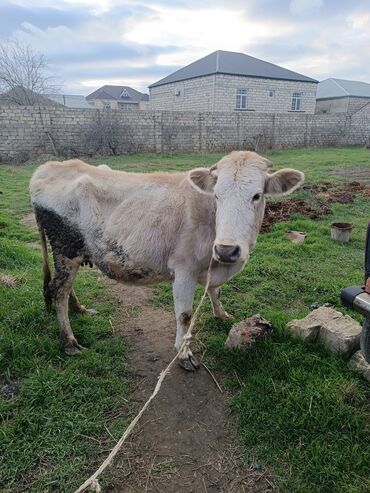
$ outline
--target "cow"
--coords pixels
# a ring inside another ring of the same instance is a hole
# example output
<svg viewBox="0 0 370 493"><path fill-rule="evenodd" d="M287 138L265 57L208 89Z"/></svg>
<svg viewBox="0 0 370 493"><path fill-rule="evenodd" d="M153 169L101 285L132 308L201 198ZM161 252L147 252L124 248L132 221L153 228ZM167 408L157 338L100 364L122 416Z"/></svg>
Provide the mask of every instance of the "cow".
<svg viewBox="0 0 370 493"><path fill-rule="evenodd" d="M191 321L194 292L197 284L206 285L208 268L212 258L208 292L214 316L221 319L228 317L219 299L221 285L243 269L255 245L264 215L265 195L288 194L300 187L304 180L304 173L293 169L281 169L272 174L267 173L272 163L254 152L234 150L212 166L196 168L186 172L136 173L112 170L107 166L96 167L76 159L60 162L48 162L37 169L30 182L30 194L39 230L43 254L44 296L47 307L55 304L61 339L66 355L76 355L82 348L74 336L68 316L69 311L85 314L95 314L95 310L89 310L80 304L73 289L73 282L81 264L94 265L110 278L123 283L145 285L172 280L174 305L177 325L175 347L178 351ZM199 365L188 347L185 352L180 352L179 364L191 372ZM47 238L51 246L55 268L52 278L48 260Z"/></svg>

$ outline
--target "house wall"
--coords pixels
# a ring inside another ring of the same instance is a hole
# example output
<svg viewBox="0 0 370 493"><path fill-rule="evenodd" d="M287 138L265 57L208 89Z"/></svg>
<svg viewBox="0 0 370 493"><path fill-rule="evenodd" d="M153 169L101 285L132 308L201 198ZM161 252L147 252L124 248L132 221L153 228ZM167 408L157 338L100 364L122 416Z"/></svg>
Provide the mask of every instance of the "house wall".
<svg viewBox="0 0 370 493"><path fill-rule="evenodd" d="M348 109L349 98L336 98L317 100L316 103L315 113L318 114L344 113L346 113Z"/></svg>
<svg viewBox="0 0 370 493"><path fill-rule="evenodd" d="M119 103L123 101L111 100L91 99L88 100L89 103L93 103L95 108L102 109L104 108L104 104L109 103L110 105L110 109L122 109L119 107ZM131 111L137 111L139 108L139 104L137 103L129 103L132 107Z"/></svg>
<svg viewBox="0 0 370 493"><path fill-rule="evenodd" d="M61 156L83 156L91 153L86 136L97 123L105 126L109 124L115 135L115 153L139 152L171 152L175 151L192 152L225 151L236 149L274 149L313 146L335 146L351 144L363 144L370 139L370 104L352 116L344 113L312 115L300 113L294 114L280 114L249 112L171 112L147 111L127 112L118 110L77 109L60 106L56 108L44 107L39 108L20 106L0 106L0 162L27 159L35 155L54 153L54 146Z"/></svg>
<svg viewBox="0 0 370 493"><path fill-rule="evenodd" d="M370 106L370 98L349 97L348 110L348 112L351 113L357 112L363 108L368 107Z"/></svg>
<svg viewBox="0 0 370 493"><path fill-rule="evenodd" d="M352 114L370 105L370 98L346 97L341 98L336 98L317 100L315 114L325 113L339 113L346 112Z"/></svg>
<svg viewBox="0 0 370 493"><path fill-rule="evenodd" d="M293 92L303 92L301 112L312 115L315 111L317 83L311 83L266 79L216 74L150 88L150 107L154 110L183 111L219 111L226 112L247 111L282 113L292 112L292 100ZM248 110L236 110L236 93L237 89L248 89ZM273 91L274 95L269 97L269 91Z"/></svg>

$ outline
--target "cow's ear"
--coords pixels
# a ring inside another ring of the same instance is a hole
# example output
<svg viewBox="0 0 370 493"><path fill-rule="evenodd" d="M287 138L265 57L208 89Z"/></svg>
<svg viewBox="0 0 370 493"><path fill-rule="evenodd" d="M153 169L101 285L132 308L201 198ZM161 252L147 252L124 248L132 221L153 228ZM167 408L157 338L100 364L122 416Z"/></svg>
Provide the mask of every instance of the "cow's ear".
<svg viewBox="0 0 370 493"><path fill-rule="evenodd" d="M197 168L190 171L187 176L189 182L192 187L199 192L212 195L214 190L215 185L217 180L217 171L215 167L210 168Z"/></svg>
<svg viewBox="0 0 370 493"><path fill-rule="evenodd" d="M265 186L265 193L270 195L281 194L288 194L299 188L303 184L304 180L304 173L290 168L286 168L278 171L270 175L268 175Z"/></svg>

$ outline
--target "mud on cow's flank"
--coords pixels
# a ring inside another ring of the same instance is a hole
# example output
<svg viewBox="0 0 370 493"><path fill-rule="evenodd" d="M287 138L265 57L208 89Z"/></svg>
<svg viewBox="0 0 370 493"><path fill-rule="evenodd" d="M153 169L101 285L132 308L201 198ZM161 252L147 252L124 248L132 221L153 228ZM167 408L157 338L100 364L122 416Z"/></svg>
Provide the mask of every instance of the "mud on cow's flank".
<svg viewBox="0 0 370 493"><path fill-rule="evenodd" d="M341 358L328 354L315 343L299 344L286 335L285 326L289 320L305 316L313 305L328 303L341 311L338 296L341 287L362 282L364 234L369 217L369 199L357 191L348 204L321 200L332 210L314 221L297 211L291 211L284 221L272 224L267 232L261 235L246 270L225 285L221 297L227 311L240 321L256 313L273 322L274 336L248 354L224 349L224 343L233 321L214 321L208 301L199 322L206 363L226 391L226 403L206 373L186 374L176 369L131 441L102 480L103 491L164 491L177 491L173 484L181 484L187 491L209 491L236 491L257 492L278 491L290 493L367 493L370 489L368 470L370 461L369 438L369 387ZM0 431L0 489L3 493L73 491L95 470L153 388L158 372L164 367L174 336L170 286L166 283L155 289L154 306L145 287L116 291L115 283L84 266L78 279L76 291L84 303L92 302L102 315L92 318L72 314L74 331L82 345L89 348L74 359L62 356L55 317L42 308L41 251L32 247L38 236L35 230L19 222L30 210L27 188L34 166L0 168L0 273L20 279L19 285L10 288L0 284L0 391L1 426ZM289 167L304 170L308 186L329 181L341 190L344 180L370 184L369 152L362 148L278 151L266 156L274 162L274 168ZM140 155L101 159L111 167L131 171L180 170L213 165L221 155ZM329 225L334 221L354 223L350 244L342 245L330 241ZM314 209L318 204L316 192L305 189L294 195L293 200L304 201ZM286 230L304 231L307 235L304 243L295 246L286 237ZM187 426L189 409L193 426ZM129 353L124 345L128 339Z"/></svg>

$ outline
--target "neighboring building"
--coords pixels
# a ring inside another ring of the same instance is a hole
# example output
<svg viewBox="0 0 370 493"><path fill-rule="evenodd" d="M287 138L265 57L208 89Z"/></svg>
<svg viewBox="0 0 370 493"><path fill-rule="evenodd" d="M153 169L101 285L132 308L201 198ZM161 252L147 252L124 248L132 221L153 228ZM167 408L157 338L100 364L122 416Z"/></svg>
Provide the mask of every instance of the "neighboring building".
<svg viewBox="0 0 370 493"><path fill-rule="evenodd" d="M110 109L121 109L127 111L135 111L143 109L147 109L149 99L148 95L140 92L128 86L122 86L104 85L86 97L88 102L97 108Z"/></svg>
<svg viewBox="0 0 370 493"><path fill-rule="evenodd" d="M67 107L76 108L93 108L93 105L89 104L84 96L80 95L75 95L53 94L46 94L45 97L55 102Z"/></svg>
<svg viewBox="0 0 370 493"><path fill-rule="evenodd" d="M347 80L332 78L324 80L318 84L316 106L316 113L340 113L345 112L351 114L361 109L365 106L370 104L370 84L364 82Z"/></svg>
<svg viewBox="0 0 370 493"><path fill-rule="evenodd" d="M0 94L0 104L8 105L29 106L55 106L55 102L50 100L49 98L44 95L39 94L21 86L17 86L17 87Z"/></svg>
<svg viewBox="0 0 370 493"><path fill-rule="evenodd" d="M150 108L155 110L186 111L221 111L225 112L242 111L251 111L273 113L279 113L300 112L310 114L315 112L316 93L317 81L313 79L265 61L240 53L224 51L217 51L171 74L150 86Z"/></svg>
<svg viewBox="0 0 370 493"><path fill-rule="evenodd" d="M39 106L45 107L46 106L56 107L62 105L73 108L94 108L86 100L84 96L78 95L48 94L41 95L23 87L19 86L0 95L0 104L7 104Z"/></svg>

